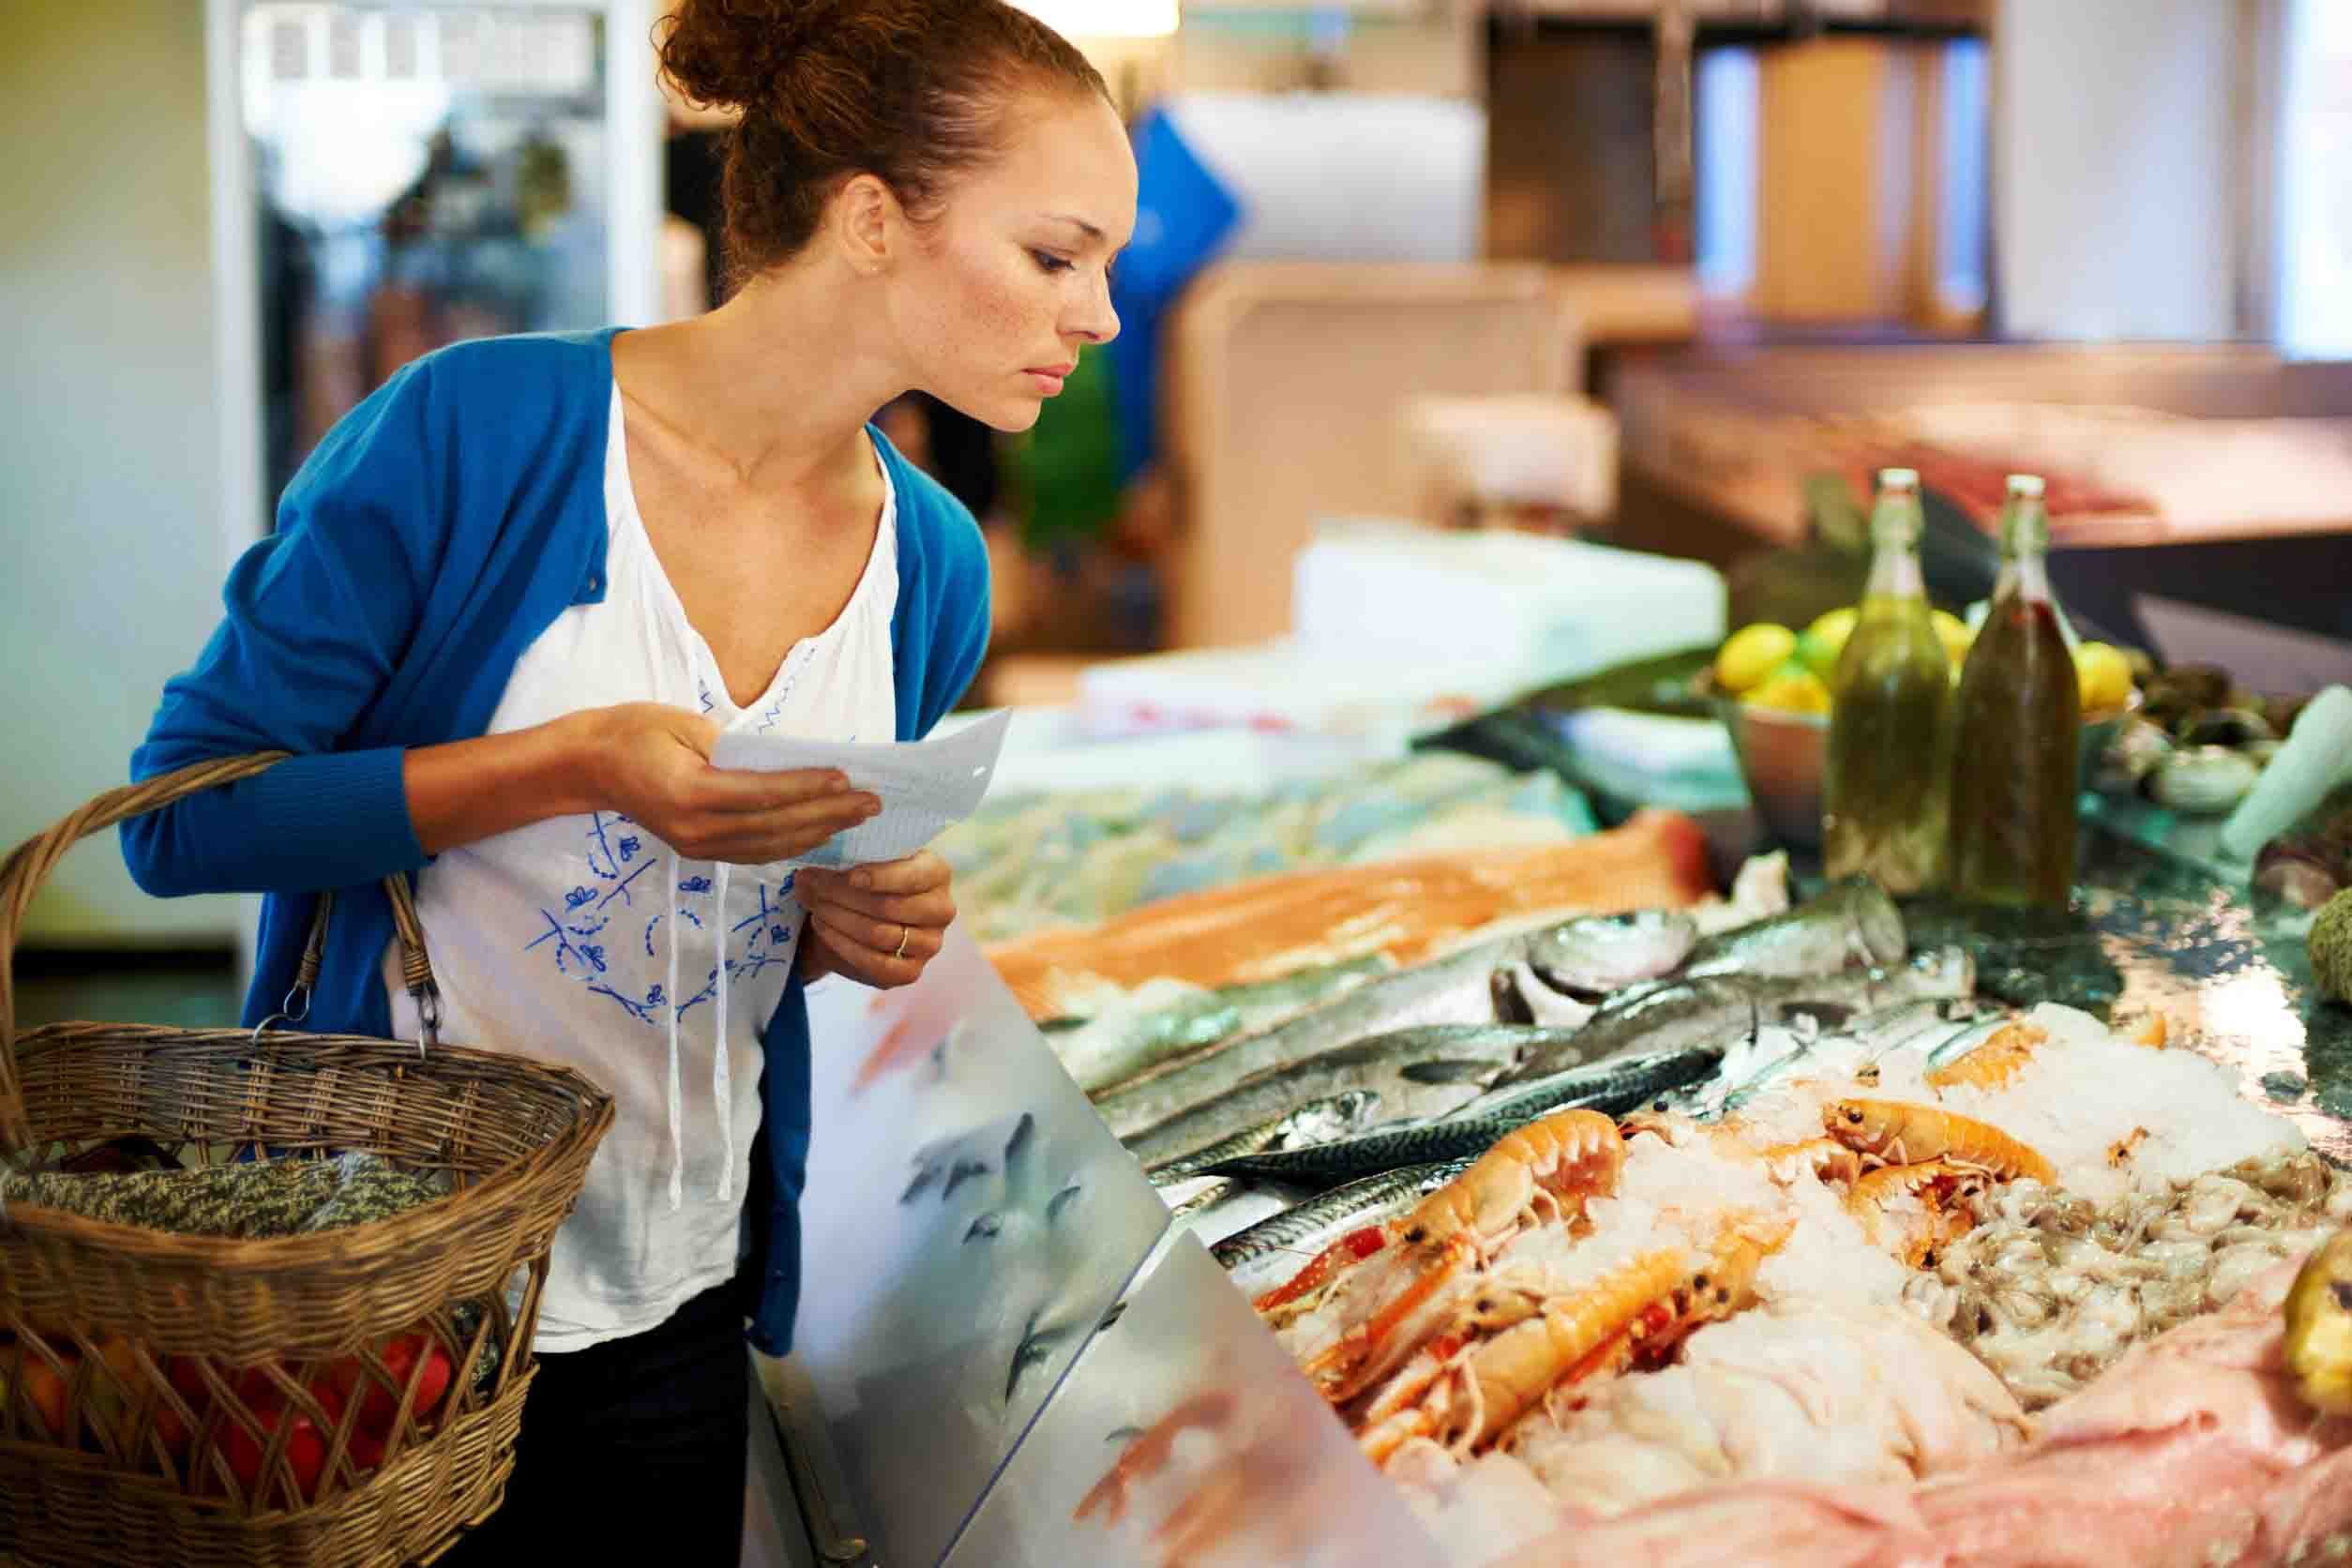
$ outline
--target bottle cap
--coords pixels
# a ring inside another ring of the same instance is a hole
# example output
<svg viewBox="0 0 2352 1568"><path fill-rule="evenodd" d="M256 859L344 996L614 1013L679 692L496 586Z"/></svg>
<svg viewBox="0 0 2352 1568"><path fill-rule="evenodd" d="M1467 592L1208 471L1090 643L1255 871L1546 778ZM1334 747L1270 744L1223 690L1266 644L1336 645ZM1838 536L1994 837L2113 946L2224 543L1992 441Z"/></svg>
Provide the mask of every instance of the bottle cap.
<svg viewBox="0 0 2352 1568"><path fill-rule="evenodd" d="M1909 490L1918 489L1919 477L1917 470L1907 468L1883 468L1877 473L1877 484L1881 490Z"/></svg>
<svg viewBox="0 0 2352 1568"><path fill-rule="evenodd" d="M2017 474L2007 476L2006 483L2008 493L2013 497L2040 499L2044 494L2044 482L2042 476L2031 475Z"/></svg>

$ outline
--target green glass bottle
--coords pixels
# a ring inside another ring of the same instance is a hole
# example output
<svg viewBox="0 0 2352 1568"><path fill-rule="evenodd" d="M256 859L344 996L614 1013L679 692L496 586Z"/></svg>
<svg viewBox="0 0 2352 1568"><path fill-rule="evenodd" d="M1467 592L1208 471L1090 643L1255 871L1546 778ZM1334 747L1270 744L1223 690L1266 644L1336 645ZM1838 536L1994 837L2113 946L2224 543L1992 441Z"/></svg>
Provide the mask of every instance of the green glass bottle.
<svg viewBox="0 0 2352 1568"><path fill-rule="evenodd" d="M1947 846L1952 674L1950 659L1930 616L1918 553L1923 521L1916 472L1881 470L1871 524L1873 558L1858 619L1837 663L1823 791L1823 853L1828 876L1868 875L1894 895L1921 892L1942 884Z"/></svg>
<svg viewBox="0 0 2352 1568"><path fill-rule="evenodd" d="M2002 565L1988 612L1967 658L1960 684L1952 792L1952 870L1954 893L1986 904L2066 906L2074 872L2080 776L2080 691L2065 620L2045 572L2048 528L2039 476L2012 475L2002 518Z"/></svg>

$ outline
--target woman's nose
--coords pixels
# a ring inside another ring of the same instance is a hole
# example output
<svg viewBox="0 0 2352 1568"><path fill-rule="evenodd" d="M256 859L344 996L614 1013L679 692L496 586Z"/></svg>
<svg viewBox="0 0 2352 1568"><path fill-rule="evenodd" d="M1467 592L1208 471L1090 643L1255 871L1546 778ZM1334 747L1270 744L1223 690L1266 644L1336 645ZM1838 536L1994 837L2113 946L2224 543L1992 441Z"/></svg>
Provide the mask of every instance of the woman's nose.
<svg viewBox="0 0 2352 1568"><path fill-rule="evenodd" d="M1107 275L1097 275L1093 284L1066 324L1069 329L1089 342L1097 345L1108 343L1116 338L1120 330L1120 320L1111 303Z"/></svg>

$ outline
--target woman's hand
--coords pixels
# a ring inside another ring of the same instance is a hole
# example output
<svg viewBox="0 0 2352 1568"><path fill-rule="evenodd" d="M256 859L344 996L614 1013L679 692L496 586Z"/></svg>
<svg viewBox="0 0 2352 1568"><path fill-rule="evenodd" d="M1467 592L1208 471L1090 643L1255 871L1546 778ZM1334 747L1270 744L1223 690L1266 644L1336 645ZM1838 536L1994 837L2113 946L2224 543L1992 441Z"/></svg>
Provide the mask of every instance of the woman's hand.
<svg viewBox="0 0 2352 1568"><path fill-rule="evenodd" d="M851 790L845 777L831 769L773 773L713 768L708 761L720 731L701 715L658 704L635 703L581 711L530 729L406 750L403 782L414 835L429 855L558 817L610 810L626 814L687 858L753 865L797 857L881 809L877 797Z"/></svg>
<svg viewBox="0 0 2352 1568"><path fill-rule="evenodd" d="M805 979L837 972L881 989L911 985L942 949L945 930L956 918L949 865L937 853L926 851L905 859L840 871L804 867L795 873L794 891L810 917L799 955Z"/></svg>
<svg viewBox="0 0 2352 1568"><path fill-rule="evenodd" d="M641 703L605 708L579 716L589 726L590 765L605 807L626 814L686 859L753 865L795 858L879 812L881 802L869 793L852 791L844 776L830 768L775 772L714 768L709 760L720 728L703 716L659 704Z"/></svg>

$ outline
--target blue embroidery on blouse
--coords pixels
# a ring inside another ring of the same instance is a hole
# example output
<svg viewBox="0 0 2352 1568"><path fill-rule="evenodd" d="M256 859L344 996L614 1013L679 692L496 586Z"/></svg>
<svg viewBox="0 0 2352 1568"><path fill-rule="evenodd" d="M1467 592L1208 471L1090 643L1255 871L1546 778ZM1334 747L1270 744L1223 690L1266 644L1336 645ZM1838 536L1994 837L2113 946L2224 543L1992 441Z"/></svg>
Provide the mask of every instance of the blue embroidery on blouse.
<svg viewBox="0 0 2352 1568"><path fill-rule="evenodd" d="M664 861L638 836L614 831L634 823L626 814L593 812L585 832L584 859L594 882L564 890L562 910L540 909L544 928L522 945L524 953L545 948L557 975L584 985L591 994L610 999L626 1016L656 1028L716 997L720 970L713 965L694 993L671 1000L663 983L649 984L639 997L617 986L607 932L618 909L634 909L636 882ZM789 874L779 884L757 883L758 906L730 928L723 963L731 986L792 960L797 922L787 902L795 880ZM660 909L647 914L637 944L645 958L658 961L665 956L656 934L670 912ZM713 891L714 878L698 874L675 878L676 893L705 900ZM703 914L681 902L674 912L697 931L712 928Z"/></svg>

